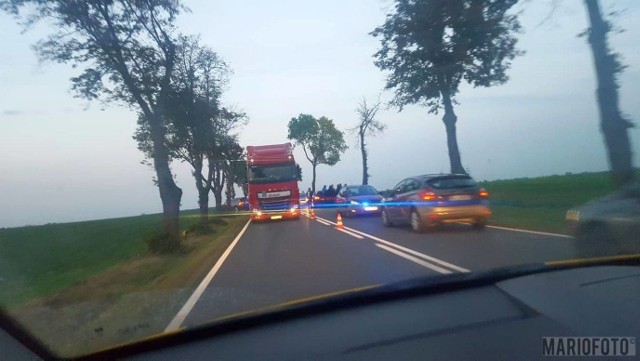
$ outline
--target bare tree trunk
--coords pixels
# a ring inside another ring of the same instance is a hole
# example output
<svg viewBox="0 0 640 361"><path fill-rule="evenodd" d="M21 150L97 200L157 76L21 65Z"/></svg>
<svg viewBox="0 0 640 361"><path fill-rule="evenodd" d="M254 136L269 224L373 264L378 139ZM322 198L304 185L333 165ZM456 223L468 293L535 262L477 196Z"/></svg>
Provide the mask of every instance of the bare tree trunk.
<svg viewBox="0 0 640 361"><path fill-rule="evenodd" d="M316 169L317 163L313 162L312 163L312 191L315 195L316 183Z"/></svg>
<svg viewBox="0 0 640 361"><path fill-rule="evenodd" d="M194 160L193 166L194 168L193 174L195 179L196 187L198 191L198 200L200 220L202 224L208 222L208 214L209 206L208 208L209 196L209 181L202 176L203 162L201 158Z"/></svg>
<svg viewBox="0 0 640 361"><path fill-rule="evenodd" d="M362 157L363 170L362 177L362 184L364 185L368 185L368 172L367 155L365 143L365 135L363 130L361 130L359 136L360 134L360 145Z"/></svg>
<svg viewBox="0 0 640 361"><path fill-rule="evenodd" d="M628 130L632 125L623 118L619 109L618 93L615 75L620 70L614 54L610 53L607 44L607 34L611 26L602 18L598 0L585 0L591 26L588 39L592 50L598 83L597 96L600 112L600 126L603 133L613 180L615 185L619 186L629 182L634 179L631 148Z"/></svg>
<svg viewBox="0 0 640 361"><path fill-rule="evenodd" d="M226 183L226 206L231 207L232 205L232 199L235 198L234 181L234 177L233 170L229 169L227 178Z"/></svg>
<svg viewBox="0 0 640 361"><path fill-rule="evenodd" d="M222 188L218 189L214 189L213 191L215 200L215 203L216 209L220 210L222 206Z"/></svg>
<svg viewBox="0 0 640 361"><path fill-rule="evenodd" d="M203 224L208 222L209 200L209 189L207 188L199 188L198 191L198 200L199 206L200 220Z"/></svg>
<svg viewBox="0 0 640 361"><path fill-rule="evenodd" d="M164 130L158 112L154 112L153 116L148 120L150 125L150 134L153 144L153 162L156 173L157 181L163 207L163 222L164 230L168 233L175 236L179 236L179 213L182 190L175 184L172 173L169 166L169 158L167 149L164 142L165 138Z"/></svg>
<svg viewBox="0 0 640 361"><path fill-rule="evenodd" d="M213 178L211 184L211 190L214 195L216 209L221 209L222 203L222 193L224 189L225 183L225 177L224 172L221 165L219 161L209 159L210 165L214 167Z"/></svg>
<svg viewBox="0 0 640 361"><path fill-rule="evenodd" d="M457 141L456 128L457 117L454 112L451 99L448 91L441 91L442 99L445 111L443 118L446 130L448 150L450 162L450 167L451 173L460 174L467 174L462 165Z"/></svg>

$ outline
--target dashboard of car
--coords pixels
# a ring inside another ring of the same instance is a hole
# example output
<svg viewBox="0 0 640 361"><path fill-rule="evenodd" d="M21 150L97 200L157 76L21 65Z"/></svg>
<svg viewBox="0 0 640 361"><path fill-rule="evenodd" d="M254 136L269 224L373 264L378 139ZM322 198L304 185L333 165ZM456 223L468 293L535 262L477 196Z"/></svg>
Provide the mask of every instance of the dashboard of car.
<svg viewBox="0 0 640 361"><path fill-rule="evenodd" d="M637 337L640 333L640 266L597 266L537 273L480 286L378 301L370 304L354 305L340 309L325 307L324 311L293 317L285 312L282 317L258 318L255 325L248 319L182 333L167 337L165 344L161 338L126 349L94 355L90 358L124 357L136 360L216 359L223 360L298 360L302 359L381 360L397 359L424 360L460 359L477 360L514 359L524 360L542 358L542 337L608 336ZM0 349L29 360L29 353L3 332L0 336Z"/></svg>

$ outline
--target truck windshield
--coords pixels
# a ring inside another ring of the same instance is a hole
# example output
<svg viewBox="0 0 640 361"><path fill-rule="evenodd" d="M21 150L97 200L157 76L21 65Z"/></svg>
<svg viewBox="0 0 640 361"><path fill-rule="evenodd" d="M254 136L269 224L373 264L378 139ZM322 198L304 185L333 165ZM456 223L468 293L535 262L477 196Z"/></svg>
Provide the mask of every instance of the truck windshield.
<svg viewBox="0 0 640 361"><path fill-rule="evenodd" d="M296 172L294 164L282 164L280 165L254 165L249 168L249 183L263 183L282 182L294 180L296 179Z"/></svg>

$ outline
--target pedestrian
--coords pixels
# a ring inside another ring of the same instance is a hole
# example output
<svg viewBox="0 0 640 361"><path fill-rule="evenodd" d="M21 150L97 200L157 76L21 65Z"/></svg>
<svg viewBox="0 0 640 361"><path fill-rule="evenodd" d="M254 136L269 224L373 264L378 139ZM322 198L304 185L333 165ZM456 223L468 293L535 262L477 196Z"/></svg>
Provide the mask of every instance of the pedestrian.
<svg viewBox="0 0 640 361"><path fill-rule="evenodd" d="M327 190L327 195L330 196L334 196L336 195L334 186L332 183Z"/></svg>
<svg viewBox="0 0 640 361"><path fill-rule="evenodd" d="M341 189L342 189L342 184L338 183L336 190L336 195L339 194Z"/></svg>
<svg viewBox="0 0 640 361"><path fill-rule="evenodd" d="M307 202L309 206L312 205L313 201L313 194L314 196L312 189L309 187L307 191Z"/></svg>
<svg viewBox="0 0 640 361"><path fill-rule="evenodd" d="M327 191L327 187L328 186L324 185L320 192L321 195L325 195Z"/></svg>

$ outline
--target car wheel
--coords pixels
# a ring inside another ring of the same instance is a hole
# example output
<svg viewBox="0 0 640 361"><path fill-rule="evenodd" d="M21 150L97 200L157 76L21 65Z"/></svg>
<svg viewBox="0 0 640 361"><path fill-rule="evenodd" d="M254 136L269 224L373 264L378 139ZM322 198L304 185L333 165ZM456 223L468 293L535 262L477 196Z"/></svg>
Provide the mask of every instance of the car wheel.
<svg viewBox="0 0 640 361"><path fill-rule="evenodd" d="M414 232L416 232L420 233L425 231L425 226L423 221L420 216L420 215L416 209L411 210L411 227Z"/></svg>
<svg viewBox="0 0 640 361"><path fill-rule="evenodd" d="M383 224L385 227L389 227L393 226L393 224L389 219L387 213L385 209L383 209L381 213L381 216Z"/></svg>
<svg viewBox="0 0 640 361"><path fill-rule="evenodd" d="M477 230L482 230L486 228L487 224L488 223L486 219L477 219L475 223L473 224L473 228Z"/></svg>

